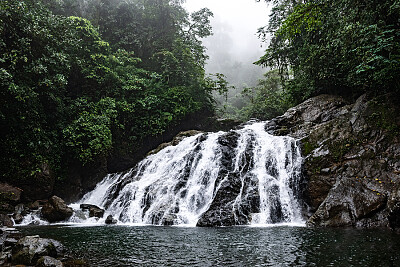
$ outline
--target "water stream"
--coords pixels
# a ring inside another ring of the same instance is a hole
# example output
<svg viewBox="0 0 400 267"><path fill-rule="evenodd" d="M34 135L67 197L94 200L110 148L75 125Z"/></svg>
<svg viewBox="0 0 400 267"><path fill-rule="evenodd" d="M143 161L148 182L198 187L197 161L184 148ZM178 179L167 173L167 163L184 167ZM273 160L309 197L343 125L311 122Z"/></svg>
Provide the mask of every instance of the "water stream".
<svg viewBox="0 0 400 267"><path fill-rule="evenodd" d="M78 211L81 203L96 205L106 210L105 217L110 214L118 219L119 223L130 224L150 224L159 225L167 223L177 225L196 225L200 217L209 209L222 185L230 181L233 177L240 180L240 191L237 195L232 206L232 213L239 217L242 212L243 206L249 204L244 201L251 196L259 206L251 209L258 211L248 215L248 223L255 224L288 223L302 223L298 196L302 159L296 140L289 137L273 136L264 131L264 122L256 122L247 125L241 129L229 132L208 133L200 134L186 138L177 145L167 147L155 154L149 156L128 172L108 175L95 189L87 194L77 203L72 206ZM90 222L95 223L97 219L84 217L78 213L69 220L76 223ZM103 223L105 219L100 219L97 223ZM238 219L236 224L243 224Z"/></svg>
<svg viewBox="0 0 400 267"><path fill-rule="evenodd" d="M302 159L297 141L290 137L272 136L264 130L265 122L252 122L239 129L228 132L204 133L185 138L177 146L169 146L141 161L138 165L127 172L107 175L92 191L88 193L78 202L71 205L76 212L67 223L90 224L104 224L106 216L111 215L121 224L184 225L195 226L201 217L208 211L216 213L233 215L229 225L252 224L256 225L283 224L303 224L300 205L300 188ZM88 212L81 211L79 207L82 203L95 205L106 210L103 218L88 217ZM26 219L23 224L28 224L30 219Z"/></svg>

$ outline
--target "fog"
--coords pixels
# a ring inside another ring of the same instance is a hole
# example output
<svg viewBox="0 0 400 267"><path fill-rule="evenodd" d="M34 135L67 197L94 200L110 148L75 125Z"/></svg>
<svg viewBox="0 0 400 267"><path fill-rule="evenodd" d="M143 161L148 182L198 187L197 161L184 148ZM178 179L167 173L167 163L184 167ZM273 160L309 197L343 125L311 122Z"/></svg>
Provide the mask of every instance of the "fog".
<svg viewBox="0 0 400 267"><path fill-rule="evenodd" d="M211 20L214 35L203 40L204 44L207 48L207 53L210 57L207 63L206 71L210 73L222 73L226 75L229 82L240 89L243 85L250 86L254 86L265 71L266 70L251 63L256 61L264 54L265 46L257 36L257 29L266 25L268 21L269 7L264 1L258 3L254 0L187 0L184 6L190 12L196 11L204 7L208 7L215 15Z"/></svg>

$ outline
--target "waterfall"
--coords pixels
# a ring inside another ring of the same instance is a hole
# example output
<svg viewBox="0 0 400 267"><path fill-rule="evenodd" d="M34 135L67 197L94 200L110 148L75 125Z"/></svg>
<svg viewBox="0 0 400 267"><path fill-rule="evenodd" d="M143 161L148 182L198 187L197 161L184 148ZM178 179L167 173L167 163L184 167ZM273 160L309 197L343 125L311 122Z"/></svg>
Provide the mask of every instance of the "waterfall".
<svg viewBox="0 0 400 267"><path fill-rule="evenodd" d="M249 123L241 129L228 132L205 133L186 138L177 145L167 147L143 160L134 168L124 173L110 174L92 191L86 194L74 207L82 203L92 204L103 208L121 223L133 224L178 225L195 225L201 220L216 220L213 214L222 214L223 209L227 209L226 216L232 216L230 225L249 224L265 224L302 222L300 203L300 190L302 157L296 140L290 137L272 136L265 131L265 122ZM79 222L79 216L73 216L72 221Z"/></svg>

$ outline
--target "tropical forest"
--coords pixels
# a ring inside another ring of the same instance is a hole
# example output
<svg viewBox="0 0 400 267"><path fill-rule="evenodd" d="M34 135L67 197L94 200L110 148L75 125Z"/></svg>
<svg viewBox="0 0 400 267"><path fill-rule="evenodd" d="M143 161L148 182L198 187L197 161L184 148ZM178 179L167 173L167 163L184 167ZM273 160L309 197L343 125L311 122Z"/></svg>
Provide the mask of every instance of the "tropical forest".
<svg viewBox="0 0 400 267"><path fill-rule="evenodd" d="M397 266L400 261L400 28L400 0L99 0L0 0L0 266ZM248 28L258 44L253 45L245 34L228 35L240 28ZM263 21L254 29L249 26L252 19ZM231 47L241 44L243 48L234 54ZM226 25L230 15L235 26Z"/></svg>

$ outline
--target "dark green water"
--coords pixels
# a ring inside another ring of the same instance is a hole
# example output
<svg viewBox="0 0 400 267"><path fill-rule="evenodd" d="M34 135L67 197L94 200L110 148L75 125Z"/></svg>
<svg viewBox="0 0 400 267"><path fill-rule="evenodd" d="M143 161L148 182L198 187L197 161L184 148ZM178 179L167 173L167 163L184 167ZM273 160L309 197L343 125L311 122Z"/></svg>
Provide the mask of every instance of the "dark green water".
<svg viewBox="0 0 400 267"><path fill-rule="evenodd" d="M124 226L69 227L63 226L41 226L39 227L24 227L20 229L26 234L38 234L43 237L53 238L61 241L78 256L85 258L90 261L91 266L400 266L400 236L389 231L381 230L325 229L312 229L301 227L282 227L260 228L245 227L211 228L157 227L147 226L142 227Z"/></svg>

